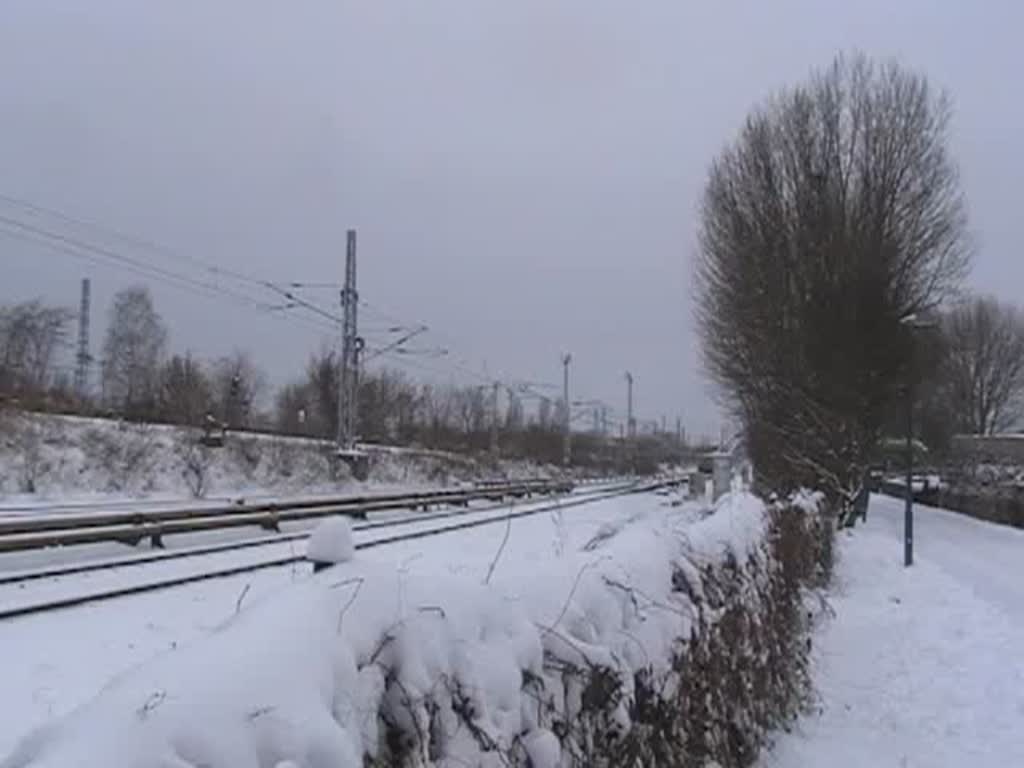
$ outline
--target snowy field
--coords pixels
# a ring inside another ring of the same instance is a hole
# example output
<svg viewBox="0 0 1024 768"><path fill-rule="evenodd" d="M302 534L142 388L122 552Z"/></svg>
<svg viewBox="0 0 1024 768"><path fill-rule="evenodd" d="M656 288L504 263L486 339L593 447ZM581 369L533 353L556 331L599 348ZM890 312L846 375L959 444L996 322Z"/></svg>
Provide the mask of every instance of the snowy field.
<svg viewBox="0 0 1024 768"><path fill-rule="evenodd" d="M411 488L444 485L475 477L484 470L469 457L434 451L370 445L362 446L371 456L369 483L359 483L344 475L336 481L330 457L331 446L319 440L251 433L231 433L222 448L206 449L198 447L199 430L165 425L128 424L104 419L27 413L0 412L0 515L88 509L89 505L136 504L143 498L155 509L168 502L194 501L198 497L214 500L358 492L370 487ZM500 473L512 477L536 476L545 470L524 462L505 462Z"/></svg>
<svg viewBox="0 0 1024 768"><path fill-rule="evenodd" d="M35 726L50 722L90 699L112 678L140 664L170 657L253 607L281 599L314 580L306 564L264 570L71 609L12 620L0 627L0 756L8 753L19 737ZM544 600L531 596L541 609L555 614L573 595L572 575L589 563L600 563L609 557L600 551L601 543L632 527L649 534L651 520L684 529L701 515L701 505L670 506L670 497L652 493L622 497L440 536L359 551L355 560L374 573L388 574L393 586L386 597L394 605L374 606L375 613L399 617L425 603L448 599L447 595L424 595L421 585L443 580L472 585L485 583L511 600L524 589L537 591L536 573L547 570L559 576L543 588ZM26 600L57 595L70 587L66 579L29 585L18 595L4 594L4 600ZM384 528L355 534L357 543L397 532ZM123 577L104 571L93 579L103 584ZM188 560L162 566L165 570L188 568ZM277 545L286 555L302 544ZM256 556L243 552L223 556L244 559ZM637 568L643 567L644 554L636 552ZM503 519L504 513L497 511L487 514Z"/></svg>
<svg viewBox="0 0 1024 768"><path fill-rule="evenodd" d="M773 753L762 760L762 768L804 768L812 765L839 768L1004 768L1024 766L1024 532L917 505L915 525L915 565L909 570L902 567L903 502L882 496L872 497L867 524L842 537L836 587L830 599L835 614L817 639L815 680L820 694L820 715L806 718L793 734L783 735Z"/></svg>

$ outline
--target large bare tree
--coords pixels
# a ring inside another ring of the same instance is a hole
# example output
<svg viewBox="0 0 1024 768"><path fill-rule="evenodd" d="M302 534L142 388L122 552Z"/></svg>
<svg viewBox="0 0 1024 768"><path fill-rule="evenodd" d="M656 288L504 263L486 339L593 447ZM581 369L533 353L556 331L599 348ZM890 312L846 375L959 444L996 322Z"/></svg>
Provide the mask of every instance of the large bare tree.
<svg viewBox="0 0 1024 768"><path fill-rule="evenodd" d="M947 148L950 101L931 87L926 78L894 63L877 64L860 55L840 58L802 85L782 92L751 113L738 137L713 163L702 202L697 273L697 313L707 370L730 408L741 418L761 481L781 491L806 482L822 486L848 502L855 496L889 405L906 383L912 336L904 319L934 311L958 286L970 262L965 210L957 170Z"/></svg>
<svg viewBox="0 0 1024 768"><path fill-rule="evenodd" d="M37 299L7 307L0 307L0 388L39 393L50 386L58 351L66 344L72 313L65 308L47 306Z"/></svg>
<svg viewBox="0 0 1024 768"><path fill-rule="evenodd" d="M102 372L104 397L110 405L133 417L151 417L158 398L159 370L167 339L167 331L163 321L155 309L148 289L140 285L119 291L114 297L103 347L103 359Z"/></svg>
<svg viewBox="0 0 1024 768"><path fill-rule="evenodd" d="M1018 308L987 297L977 297L954 309L943 318L942 327L945 344L945 357L940 374L950 412L959 430L974 434L991 434L1009 429L1019 424L1024 413L1024 316Z"/></svg>

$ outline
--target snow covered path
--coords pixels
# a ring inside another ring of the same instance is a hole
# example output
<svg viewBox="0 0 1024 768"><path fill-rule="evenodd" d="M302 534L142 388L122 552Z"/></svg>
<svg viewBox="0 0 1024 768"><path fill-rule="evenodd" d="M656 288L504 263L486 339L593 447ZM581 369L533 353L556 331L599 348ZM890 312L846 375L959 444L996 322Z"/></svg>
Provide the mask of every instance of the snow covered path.
<svg viewBox="0 0 1024 768"><path fill-rule="evenodd" d="M1024 531L977 521L962 515L918 506L915 518L916 566L906 571L902 566L902 501L878 496L872 498L867 524L842 537L835 589L830 599L836 615L817 637L815 676L822 714L805 718L793 734L784 735L762 762L763 768L800 768L804 766L938 768L1024 765Z"/></svg>

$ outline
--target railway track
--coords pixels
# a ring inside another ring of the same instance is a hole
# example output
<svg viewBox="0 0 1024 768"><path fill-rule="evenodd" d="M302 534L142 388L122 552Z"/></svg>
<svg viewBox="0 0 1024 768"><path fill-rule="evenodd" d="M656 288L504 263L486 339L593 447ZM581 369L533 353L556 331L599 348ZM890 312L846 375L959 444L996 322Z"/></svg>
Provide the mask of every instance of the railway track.
<svg viewBox="0 0 1024 768"><path fill-rule="evenodd" d="M147 578L144 573L138 579L48 599L30 599L0 608L0 621L89 604L269 568L289 566L305 561L305 555L296 553L293 544L309 536L309 531L270 537L257 541L244 541L122 559L78 564L4 576L0 584L7 589L16 589L28 582L91 572L114 571L173 560L201 559L248 549L254 554L243 562L217 565L207 562L206 567L161 578ZM398 520L376 522L357 525L354 532L363 539L357 542L356 549L368 549L507 521L513 519L581 506L632 493L646 492L676 484L676 479L659 479L618 484L579 491L550 500L524 502L521 508L500 504L485 509L448 511ZM410 527L415 530L394 531Z"/></svg>
<svg viewBox="0 0 1024 768"><path fill-rule="evenodd" d="M152 550L148 552L115 558L110 558L0 573L0 586L107 570L130 568L166 561L283 544L302 540L308 537L309 530L300 531L202 546ZM461 508L434 512L419 513L415 515L391 520L356 523L352 529L357 532L386 528L396 528L451 518L468 514L481 514L508 507L507 503L499 503L492 506L470 510ZM624 487L629 483L621 480L610 480L591 493L612 487Z"/></svg>
<svg viewBox="0 0 1024 768"><path fill-rule="evenodd" d="M164 537L169 535L243 527L255 527L278 532L282 523L334 515L345 515L364 520L369 513L408 509L426 509L440 505L464 505L481 500L499 501L507 497L517 498L566 492L573 487L570 482L545 480L481 485L471 489L439 490L411 493L383 494L211 506L169 508L150 511L104 511L63 515L46 515L0 519L0 553L16 552L114 541L132 545L148 539L154 547L162 547Z"/></svg>

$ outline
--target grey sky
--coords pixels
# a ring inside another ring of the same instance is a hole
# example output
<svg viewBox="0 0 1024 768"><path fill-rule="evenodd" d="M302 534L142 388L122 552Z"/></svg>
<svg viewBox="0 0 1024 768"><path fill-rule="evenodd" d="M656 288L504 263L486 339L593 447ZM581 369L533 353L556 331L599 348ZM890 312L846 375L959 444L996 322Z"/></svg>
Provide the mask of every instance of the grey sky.
<svg viewBox="0 0 1024 768"><path fill-rule="evenodd" d="M275 280L340 279L346 226L359 228L361 292L367 301L409 321L424 321L439 332L424 344L448 346L464 364L511 376L557 382L561 351L573 351L575 392L623 406L625 369L635 372L641 417L682 416L690 429L715 432L719 420L702 380L690 322L690 260L694 247L695 209L707 165L755 102L850 47L901 59L951 90L957 106L954 134L979 247L972 283L981 290L1016 299L1024 274L1017 233L1024 111L1015 77L1024 67L1019 41L1024 14L1013 2L730 2L543 0L441 2L190 0L172 2L8 0L0 8L0 191L143 236L184 254ZM157 305L171 325L173 345L211 356L241 346L252 349L279 382L302 364L321 338L305 327L154 283ZM74 304L80 276L94 278L98 322L114 289L137 281L132 275L0 236L0 302L35 295ZM93 238L153 262L161 257Z"/></svg>

